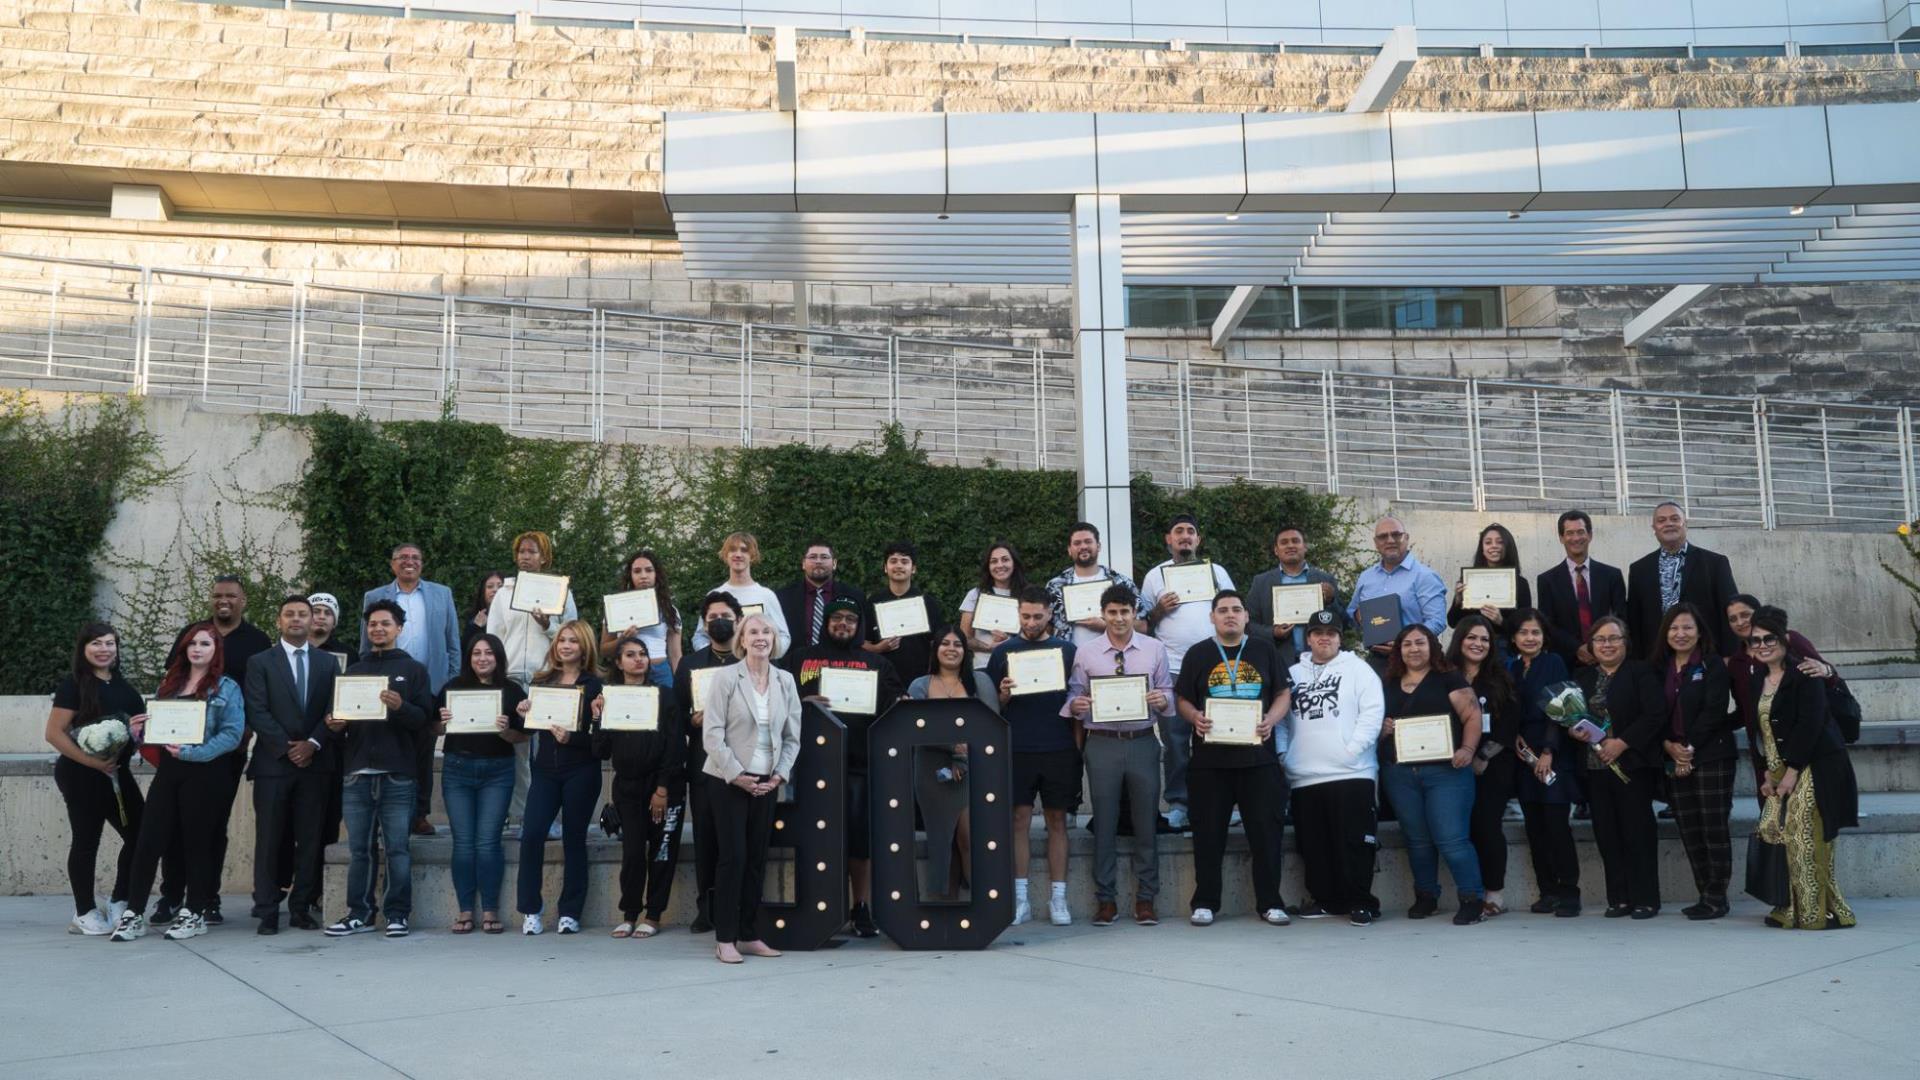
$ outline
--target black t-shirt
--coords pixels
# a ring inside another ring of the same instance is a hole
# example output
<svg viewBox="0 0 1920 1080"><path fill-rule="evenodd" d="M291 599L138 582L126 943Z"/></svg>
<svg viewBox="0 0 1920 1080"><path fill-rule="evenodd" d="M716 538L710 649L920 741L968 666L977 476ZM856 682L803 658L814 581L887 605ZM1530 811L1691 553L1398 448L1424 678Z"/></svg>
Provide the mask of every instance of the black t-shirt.
<svg viewBox="0 0 1920 1080"><path fill-rule="evenodd" d="M932 652L932 637L945 623L942 607L935 598L922 592L916 585L903 596L895 597L884 583L877 591L868 594L868 609L865 614L866 640L873 643L881 640L873 610L874 604L917 597L923 598L927 613L929 633L901 637L897 649L889 653L873 654L886 657L904 686L920 676L928 674Z"/></svg>
<svg viewBox="0 0 1920 1080"><path fill-rule="evenodd" d="M1279 652L1274 644L1256 637L1243 638L1242 645L1228 649L1211 636L1190 647L1183 658L1175 694L1204 713L1207 698L1258 699L1264 713L1280 693L1290 688L1290 681L1280 666ZM1190 766L1201 768L1248 768L1277 763L1272 735L1258 746L1209 743L1194 733Z"/></svg>
<svg viewBox="0 0 1920 1080"><path fill-rule="evenodd" d="M83 727L101 717L119 713L130 719L146 712L144 697L120 674L116 671L108 680L98 681L97 705L86 713L81 712L80 689L72 675L64 676L53 692L52 707L73 710L76 714L70 726L70 731ZM121 764L126 764L130 760L132 749L130 744L120 755Z"/></svg>
<svg viewBox="0 0 1920 1080"><path fill-rule="evenodd" d="M1462 689L1470 689L1470 685L1458 671L1441 672L1429 670L1412 692L1404 691L1398 678L1384 680L1385 717L1394 719L1445 714L1451 717L1455 749L1462 744L1464 736L1463 720L1450 701L1451 692ZM1379 757L1383 765L1393 765L1396 760L1393 737L1382 737L1379 742Z"/></svg>
<svg viewBox="0 0 1920 1080"><path fill-rule="evenodd" d="M509 730L524 730L524 719L517 713L517 707L527 696L512 679L502 679L493 684L469 683L460 678L448 682L435 700L432 721L437 725L439 721L438 709L445 707L447 691L459 690L500 691L502 713L509 718ZM514 745L496 734L451 734L444 737L443 752L447 754L466 754L478 757L511 757L514 753Z"/></svg>

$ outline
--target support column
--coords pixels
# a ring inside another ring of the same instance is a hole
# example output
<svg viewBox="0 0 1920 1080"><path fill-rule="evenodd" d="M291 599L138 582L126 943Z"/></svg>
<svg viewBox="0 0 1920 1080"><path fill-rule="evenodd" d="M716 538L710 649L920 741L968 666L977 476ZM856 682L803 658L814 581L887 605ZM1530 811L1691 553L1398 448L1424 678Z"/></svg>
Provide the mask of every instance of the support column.
<svg viewBox="0 0 1920 1080"><path fill-rule="evenodd" d="M1073 207L1073 321L1081 517L1101 529L1104 564L1134 576L1126 386L1125 297L1122 281L1120 204L1118 196L1077 195Z"/></svg>

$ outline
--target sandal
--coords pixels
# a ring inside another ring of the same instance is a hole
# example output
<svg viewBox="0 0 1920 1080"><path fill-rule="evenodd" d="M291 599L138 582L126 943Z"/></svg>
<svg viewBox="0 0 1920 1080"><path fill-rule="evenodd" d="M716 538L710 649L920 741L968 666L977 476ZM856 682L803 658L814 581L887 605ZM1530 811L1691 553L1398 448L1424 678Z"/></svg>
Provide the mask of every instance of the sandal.
<svg viewBox="0 0 1920 1080"><path fill-rule="evenodd" d="M622 922L615 927L611 932L611 937L618 939L631 937L634 932L634 925L630 922Z"/></svg>
<svg viewBox="0 0 1920 1080"><path fill-rule="evenodd" d="M474 921L470 913L457 917L449 926L451 933L459 935L470 934L474 928Z"/></svg>
<svg viewBox="0 0 1920 1080"><path fill-rule="evenodd" d="M483 917L481 925L483 932L487 934L502 934L505 929L503 922L496 915L492 917Z"/></svg>
<svg viewBox="0 0 1920 1080"><path fill-rule="evenodd" d="M645 920L633 928L634 937L647 938L653 936L659 932L660 928L658 924L652 920Z"/></svg>

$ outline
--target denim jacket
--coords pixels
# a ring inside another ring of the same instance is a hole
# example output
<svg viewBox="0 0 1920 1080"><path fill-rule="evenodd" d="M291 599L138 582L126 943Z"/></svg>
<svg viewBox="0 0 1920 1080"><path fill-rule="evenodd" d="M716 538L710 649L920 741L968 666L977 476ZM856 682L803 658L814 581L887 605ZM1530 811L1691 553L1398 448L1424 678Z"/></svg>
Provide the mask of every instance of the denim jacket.
<svg viewBox="0 0 1920 1080"><path fill-rule="evenodd" d="M245 708L241 688L230 678L223 676L214 694L208 699L206 739L199 745L182 747L177 756L180 760L192 762L209 762L239 748L245 728Z"/></svg>

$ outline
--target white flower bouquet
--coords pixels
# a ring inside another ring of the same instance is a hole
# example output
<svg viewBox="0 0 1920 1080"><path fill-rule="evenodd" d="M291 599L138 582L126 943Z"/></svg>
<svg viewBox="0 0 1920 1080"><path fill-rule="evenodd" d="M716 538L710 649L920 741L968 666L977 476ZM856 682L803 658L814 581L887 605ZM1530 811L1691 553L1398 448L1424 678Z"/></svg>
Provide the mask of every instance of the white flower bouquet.
<svg viewBox="0 0 1920 1080"><path fill-rule="evenodd" d="M1611 733L1610 721L1593 717L1589 709L1584 692L1578 684L1570 682L1552 684L1543 691L1542 709L1549 719L1565 730L1573 738L1596 749ZM1608 763L1608 767L1623 783L1630 782L1617 763Z"/></svg>
<svg viewBox="0 0 1920 1080"><path fill-rule="evenodd" d="M133 739L126 716L119 714L109 714L72 731L71 736L82 751L103 761L113 761ZM114 789L121 826L129 824L117 772L109 777Z"/></svg>

